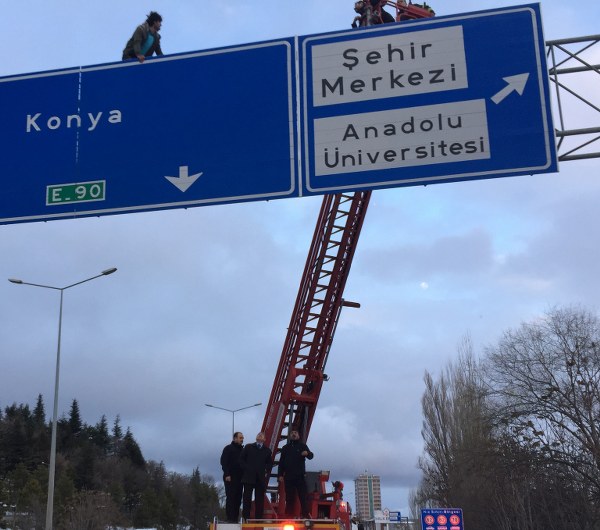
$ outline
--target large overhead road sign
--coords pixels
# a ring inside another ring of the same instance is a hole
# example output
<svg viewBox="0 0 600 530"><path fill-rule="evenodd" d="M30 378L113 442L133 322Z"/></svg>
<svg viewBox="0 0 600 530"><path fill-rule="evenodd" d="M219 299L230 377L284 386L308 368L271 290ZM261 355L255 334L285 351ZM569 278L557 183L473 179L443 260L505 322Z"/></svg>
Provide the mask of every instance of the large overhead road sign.
<svg viewBox="0 0 600 530"><path fill-rule="evenodd" d="M539 4L534 4L318 35L284 39L157 58L140 64L134 61L1 78L0 155L0 224L290 197L353 190L402 186L556 171L557 167Z"/></svg>
<svg viewBox="0 0 600 530"><path fill-rule="evenodd" d="M556 171L557 165L539 4L416 21L406 24L376 26L356 33L345 32L301 38L303 117L302 125L303 159L306 173L304 193L311 194L366 188L391 187Z"/></svg>
<svg viewBox="0 0 600 530"><path fill-rule="evenodd" d="M31 221L240 201L277 198L298 195L295 119L294 45L292 39L282 40L160 58L140 64L134 61L0 79L0 97L4 103L0 124L2 135L0 222Z"/></svg>

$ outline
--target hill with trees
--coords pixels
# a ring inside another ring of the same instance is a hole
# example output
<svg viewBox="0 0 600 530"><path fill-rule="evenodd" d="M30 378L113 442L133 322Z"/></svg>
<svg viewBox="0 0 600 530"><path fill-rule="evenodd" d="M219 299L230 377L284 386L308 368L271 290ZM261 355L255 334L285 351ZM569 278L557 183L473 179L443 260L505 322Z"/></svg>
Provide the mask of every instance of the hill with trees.
<svg viewBox="0 0 600 530"><path fill-rule="evenodd" d="M68 530L103 530L108 527L141 527L205 529L212 518L220 513L219 492L211 477L202 475L197 467L188 475L167 471L162 462L147 461L129 427L124 432L118 415L110 428L105 415L93 426L82 421L77 400L73 400L68 417L58 420L54 510L54 528ZM26 404L12 404L0 412L0 528L44 529L48 481L48 465L51 436L51 424L47 422L43 399L40 394L33 410Z"/></svg>

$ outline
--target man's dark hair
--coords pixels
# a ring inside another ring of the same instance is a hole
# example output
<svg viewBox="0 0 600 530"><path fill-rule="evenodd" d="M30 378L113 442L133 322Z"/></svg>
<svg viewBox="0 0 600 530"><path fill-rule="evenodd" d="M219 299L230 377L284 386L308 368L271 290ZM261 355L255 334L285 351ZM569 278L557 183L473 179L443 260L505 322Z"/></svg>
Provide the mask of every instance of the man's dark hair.
<svg viewBox="0 0 600 530"><path fill-rule="evenodd" d="M240 432L235 432L233 435L233 439L237 438L238 435L243 434Z"/></svg>
<svg viewBox="0 0 600 530"><path fill-rule="evenodd" d="M160 14L154 11L152 11L148 14L146 22L148 23L148 25L152 26L155 22L160 21L162 22L162 18Z"/></svg>

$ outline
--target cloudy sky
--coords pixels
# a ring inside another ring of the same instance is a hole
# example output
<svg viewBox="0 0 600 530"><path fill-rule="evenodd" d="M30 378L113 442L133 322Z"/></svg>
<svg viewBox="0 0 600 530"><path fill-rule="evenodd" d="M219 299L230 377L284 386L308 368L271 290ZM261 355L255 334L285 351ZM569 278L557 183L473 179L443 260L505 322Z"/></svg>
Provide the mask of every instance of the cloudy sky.
<svg viewBox="0 0 600 530"><path fill-rule="evenodd" d="M118 272L65 292L59 411L64 415L75 397L86 422L94 424L105 413L111 423L118 413L125 427L130 425L148 459L163 460L169 469L189 473L197 465L203 473L219 477L218 457L231 432L231 414L203 406L208 402L231 410L268 399L321 200L317 197L81 219L0 226L0 276L62 287L115 266ZM597 160L562 163L560 173L377 191L373 195L344 297L361 303L361 309L344 310L326 371L331 379L324 387L309 442L316 456L310 467L331 470L332 478L346 482L347 499L354 503L352 478L365 470L381 475L384 506L406 511L408 490L418 484L417 459L421 452L421 400L424 370L437 374L455 355L457 345L468 332L478 352L497 339L503 330L534 318L555 305L579 304L597 311L600 289L598 280L600 183ZM3 28L0 34L0 76L117 61L127 38L151 8L163 14L162 43L168 54L348 28L354 14L352 0L264 3L235 0L219 3L168 0L88 3L71 0L28 0L3 4ZM59 296L55 291L17 285L0 281L0 407L15 402L33 404L41 392L51 415ZM548 1L542 4L546 40L596 34L600 24L597 3ZM489 0L452 3L433 4L438 16L504 6L512 3ZM261 426L265 406L237 413L235 426L251 439ZM574 108L569 108L570 128L600 126L600 118ZM578 78L578 89L598 94L598 77L592 83ZM158 156L160 149L132 149L132 156ZM600 63L598 51L591 62Z"/></svg>

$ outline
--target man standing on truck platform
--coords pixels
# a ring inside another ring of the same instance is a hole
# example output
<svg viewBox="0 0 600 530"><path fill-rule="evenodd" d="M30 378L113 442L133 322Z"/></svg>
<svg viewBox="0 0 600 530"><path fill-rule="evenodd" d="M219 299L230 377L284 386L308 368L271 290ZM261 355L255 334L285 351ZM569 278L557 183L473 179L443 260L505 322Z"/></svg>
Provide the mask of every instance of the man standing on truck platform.
<svg viewBox="0 0 600 530"><path fill-rule="evenodd" d="M256 437L256 442L246 445L241 454L240 461L243 473L242 477L243 489L243 502L242 515L245 521L249 519L250 515L253 490L254 492L255 504L254 519L262 519L264 514L264 504L267 481L267 471L271 465L271 450L264 443L266 438L264 432L259 432Z"/></svg>
<svg viewBox="0 0 600 530"><path fill-rule="evenodd" d="M127 43L123 51L122 60L125 60L137 58L140 63L143 63L146 57L150 57L155 53L159 56L163 55L160 43L161 37L159 33L162 23L162 16L153 10L148 15L146 21L138 26Z"/></svg>
<svg viewBox="0 0 600 530"><path fill-rule="evenodd" d="M305 459L312 459L314 455L309 449L307 445L300 440L298 431L292 430L290 434L290 439L286 445L282 448L278 468L278 480L284 482L286 495L286 515L290 518L293 514L293 507L296 495L297 494L300 502L301 514L303 518L310 518L310 515L307 504L307 488L305 480Z"/></svg>
<svg viewBox="0 0 600 530"><path fill-rule="evenodd" d="M224 447L220 461L223 472L223 479L225 487L226 499L226 515L228 523L239 523L239 510L242 498L242 469L240 463L240 458L243 448L244 435L240 432L235 432L231 443Z"/></svg>

